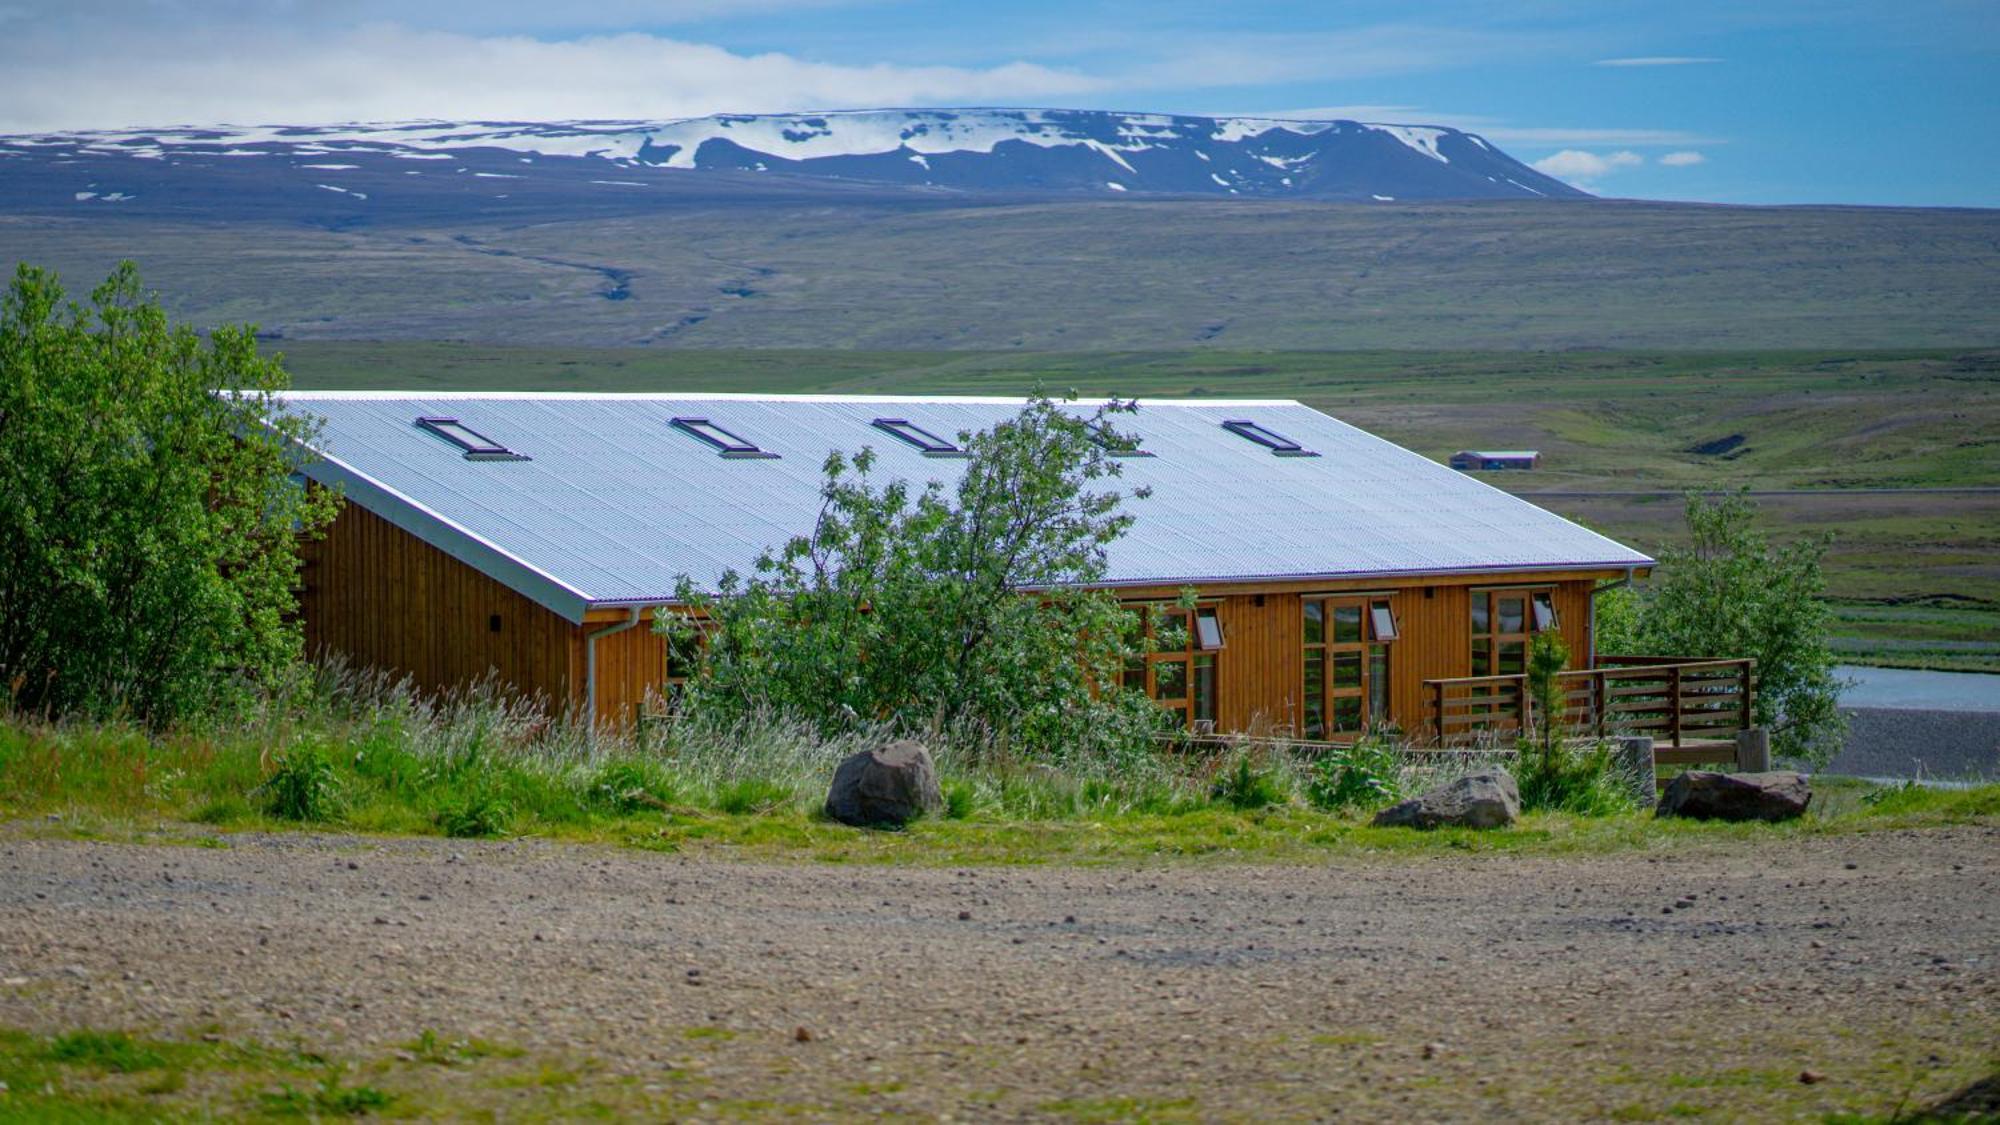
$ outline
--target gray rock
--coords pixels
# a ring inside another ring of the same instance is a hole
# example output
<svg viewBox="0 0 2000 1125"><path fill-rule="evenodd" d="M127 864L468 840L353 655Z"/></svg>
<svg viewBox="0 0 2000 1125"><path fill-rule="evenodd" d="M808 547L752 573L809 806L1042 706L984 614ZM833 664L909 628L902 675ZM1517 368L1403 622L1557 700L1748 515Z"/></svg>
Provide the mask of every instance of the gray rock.
<svg viewBox="0 0 2000 1125"><path fill-rule="evenodd" d="M1423 828L1452 827L1494 828L1513 824L1519 815L1520 803L1518 788L1513 777L1505 772L1492 771L1468 775L1385 809L1374 818L1373 825Z"/></svg>
<svg viewBox="0 0 2000 1125"><path fill-rule="evenodd" d="M1710 771L1687 771L1673 778L1660 797L1656 810L1657 817L1677 816L1698 819L1783 821L1803 815L1811 799L1809 780L1798 772L1726 773Z"/></svg>
<svg viewBox="0 0 2000 1125"><path fill-rule="evenodd" d="M825 806L828 817L855 826L900 826L926 812L938 812L945 806L934 763L924 746L916 742L904 739L877 750L858 753L847 758L836 769Z"/></svg>

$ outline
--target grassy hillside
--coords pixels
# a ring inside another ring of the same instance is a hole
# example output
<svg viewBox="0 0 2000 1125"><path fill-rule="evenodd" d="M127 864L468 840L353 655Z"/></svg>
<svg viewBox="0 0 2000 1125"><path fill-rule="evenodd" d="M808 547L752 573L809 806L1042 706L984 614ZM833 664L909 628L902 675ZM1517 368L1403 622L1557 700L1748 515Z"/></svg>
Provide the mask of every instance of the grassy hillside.
<svg viewBox="0 0 2000 1125"><path fill-rule="evenodd" d="M1746 208L1602 201L1404 205L1164 200L909 206L833 201L725 207L690 199L646 214L549 220L484 216L389 226L360 219L325 226L129 218L0 217L0 257L55 264L80 287L103 276L118 257L136 258L179 315L200 322L253 320L286 339L460 340L524 345L1079 350L1194 347L1314 349L1845 348L2000 344L2000 211L1866 208Z"/></svg>
<svg viewBox="0 0 2000 1125"><path fill-rule="evenodd" d="M518 349L441 344L290 343L283 344L298 385L317 388L375 388L1016 393L1041 385L1089 394L1296 398L1437 458L1469 446L1542 449L1546 468L1530 474L1488 474L1488 479L1645 549L1673 541L1680 528L1680 488L1742 486L1781 494L1759 497L1780 535L1832 533L1829 575L1841 605L1843 641L1851 655L1877 662L2000 670L2000 492L1868 492L1863 489L2000 488L2000 352L1418 353L1176 351L1089 353Z"/></svg>

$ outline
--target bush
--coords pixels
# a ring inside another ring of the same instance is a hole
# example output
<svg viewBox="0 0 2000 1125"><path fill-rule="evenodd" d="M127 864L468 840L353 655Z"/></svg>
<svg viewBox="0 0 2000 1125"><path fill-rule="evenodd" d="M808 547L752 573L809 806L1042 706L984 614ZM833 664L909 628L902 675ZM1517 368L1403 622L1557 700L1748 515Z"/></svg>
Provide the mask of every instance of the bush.
<svg viewBox="0 0 2000 1125"><path fill-rule="evenodd" d="M1770 730L1774 755L1821 766L1840 748L1847 724L1839 706L1822 567L1827 539L1803 539L1775 549L1755 524L1756 505L1741 493L1711 500L1694 493L1688 497L1686 516L1691 538L1687 546L1662 549L1657 575L1640 603L1639 647L1648 654L1709 658L1755 658L1754 721Z"/></svg>
<svg viewBox="0 0 2000 1125"><path fill-rule="evenodd" d="M288 382L278 362L259 356L252 327L216 327L205 341L189 326L173 327L127 262L92 294L89 306L68 302L55 275L22 263L0 307L0 702L41 715L128 715L154 728L238 701L291 675L301 653L301 631L294 613L301 537L316 534L333 518L335 496L292 483L313 428L304 417L286 412L277 397Z"/></svg>
<svg viewBox="0 0 2000 1125"><path fill-rule="evenodd" d="M1110 591L1089 588L1106 574L1107 548L1129 528L1132 517L1118 510L1126 494L1102 486L1122 468L1105 447L1113 405L1086 416L1038 395L1014 418L959 439L968 456L954 489L937 482L919 490L902 480L877 483L873 451L830 454L824 466L823 505L816 527L761 557L753 577L724 574L713 592L682 577L675 598L686 610L662 616L658 627L696 661L682 703L684 713L713 725L728 725L762 713L794 718L833 738L870 725L936 742L948 732L976 731L981 741L1014 755L1058 762L1111 750L1143 755L1168 720L1142 693L1120 689L1126 662L1146 645L1134 615Z"/></svg>
<svg viewBox="0 0 2000 1125"><path fill-rule="evenodd" d="M1325 811L1370 810L1392 803L1401 797L1401 761L1395 746L1387 739L1371 735L1358 740L1352 747L1331 749L1316 763L1307 782L1305 796L1312 805Z"/></svg>
<svg viewBox="0 0 2000 1125"><path fill-rule="evenodd" d="M1258 769L1248 752L1237 755L1232 767L1226 769L1219 775L1212 788L1211 795L1214 800L1239 810L1250 811L1287 803L1290 798L1284 778L1278 770L1271 768Z"/></svg>
<svg viewBox="0 0 2000 1125"><path fill-rule="evenodd" d="M318 822L333 819L337 811L337 780L333 763L316 743L301 742L279 755L272 773L254 792L262 796L265 809L270 815L290 820Z"/></svg>
<svg viewBox="0 0 2000 1125"><path fill-rule="evenodd" d="M1541 746L1523 739L1516 777L1524 811L1557 811L1589 816L1611 815L1631 810L1634 805L1634 782L1619 765L1610 744L1602 741L1581 749L1557 741L1551 746Z"/></svg>

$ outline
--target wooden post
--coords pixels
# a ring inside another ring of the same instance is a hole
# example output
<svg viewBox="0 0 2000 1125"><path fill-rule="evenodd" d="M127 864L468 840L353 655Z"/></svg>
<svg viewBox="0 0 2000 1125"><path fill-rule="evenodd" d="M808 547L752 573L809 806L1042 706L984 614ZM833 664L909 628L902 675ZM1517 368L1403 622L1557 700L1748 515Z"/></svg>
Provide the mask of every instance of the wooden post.
<svg viewBox="0 0 2000 1125"><path fill-rule="evenodd" d="M1516 678L1515 683L1517 699L1517 730L1519 735L1524 737L1528 735L1533 716L1527 676L1524 674Z"/></svg>
<svg viewBox="0 0 2000 1125"><path fill-rule="evenodd" d="M1755 661L1749 659L1744 659L1738 663L1739 672L1740 704L1739 729L1748 730L1754 726L1753 689L1752 669Z"/></svg>
<svg viewBox="0 0 2000 1125"><path fill-rule="evenodd" d="M1657 765L1655 760L1653 739L1641 736L1630 736L1618 738L1618 750L1621 769L1630 777L1635 797L1650 805L1657 797Z"/></svg>
<svg viewBox="0 0 2000 1125"><path fill-rule="evenodd" d="M1736 747L1736 767L1741 772L1762 773L1771 770L1769 732L1761 728L1748 728L1738 732L1735 739Z"/></svg>
<svg viewBox="0 0 2000 1125"><path fill-rule="evenodd" d="M1436 738L1439 745L1444 745L1446 736L1445 725L1445 700L1446 688L1443 682L1439 681L1433 683L1434 693L1434 723Z"/></svg>
<svg viewBox="0 0 2000 1125"><path fill-rule="evenodd" d="M1670 697L1670 738L1673 746L1677 748L1681 747L1682 715L1681 688L1681 665L1671 665L1669 671L1668 689Z"/></svg>
<svg viewBox="0 0 2000 1125"><path fill-rule="evenodd" d="M1595 734L1600 740L1604 737L1606 729L1605 712L1608 694L1606 674L1600 669L1592 672L1592 704L1595 717Z"/></svg>

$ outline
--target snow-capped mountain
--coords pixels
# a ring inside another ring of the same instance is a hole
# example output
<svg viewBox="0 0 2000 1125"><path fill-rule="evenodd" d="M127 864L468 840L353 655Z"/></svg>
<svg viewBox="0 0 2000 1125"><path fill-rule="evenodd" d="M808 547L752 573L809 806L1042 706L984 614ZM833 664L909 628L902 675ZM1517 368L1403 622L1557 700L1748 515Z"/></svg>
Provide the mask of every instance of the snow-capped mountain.
<svg viewBox="0 0 2000 1125"><path fill-rule="evenodd" d="M238 190L255 210L277 193L363 214L445 192L460 201L618 194L655 186L689 187L688 173L729 173L710 188L763 176L797 191L809 181L936 192L1118 196L1157 194L1376 201L1585 196L1583 192L1533 170L1472 133L1429 125L1188 116L1049 109L924 109L716 116L664 122L610 121L530 123L426 122L324 126L188 127L0 137L0 206L55 200L94 207Z"/></svg>

